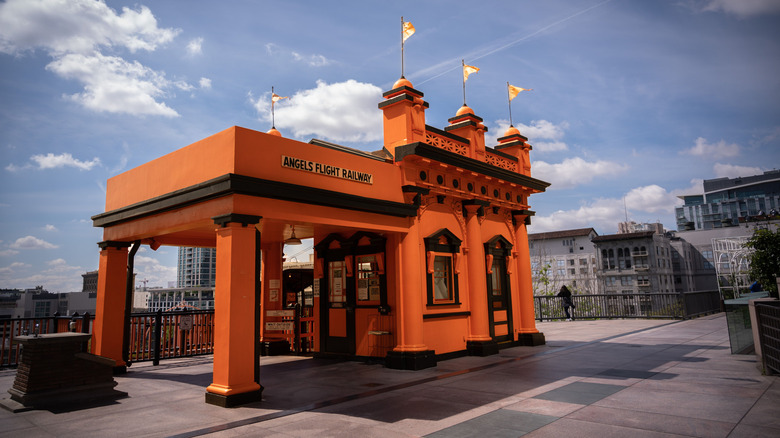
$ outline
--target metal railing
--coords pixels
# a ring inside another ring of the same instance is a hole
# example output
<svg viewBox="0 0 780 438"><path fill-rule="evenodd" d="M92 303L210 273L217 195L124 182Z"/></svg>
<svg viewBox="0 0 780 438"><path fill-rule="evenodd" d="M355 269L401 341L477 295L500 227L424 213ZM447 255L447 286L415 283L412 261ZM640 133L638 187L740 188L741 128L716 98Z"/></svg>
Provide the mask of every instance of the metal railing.
<svg viewBox="0 0 780 438"><path fill-rule="evenodd" d="M130 325L129 362L153 361L156 366L161 359L202 355L213 353L214 337L214 311L179 311L165 312L160 310L150 313L135 313L131 315Z"/></svg>
<svg viewBox="0 0 780 438"><path fill-rule="evenodd" d="M604 319L637 318L683 319L721 311L721 304L718 291L706 291L705 292L673 293L604 294L586 295L572 295L572 301L576 307L572 312L572 316L576 319ZM562 299L555 296L534 296L534 303L536 319L540 321L562 319L566 318L562 303Z"/></svg>
<svg viewBox="0 0 780 438"><path fill-rule="evenodd" d="M87 311L83 315L61 316L57 314L49 317L31 318L18 318L0 319L0 367L16 366L21 355L21 345L13 343L15 337L26 335L45 334L71 331L71 323L73 331L83 333L91 333L93 318Z"/></svg>
<svg viewBox="0 0 780 438"><path fill-rule="evenodd" d="M776 301L774 302L763 302L755 304L756 318L756 322L758 327L759 341L761 352L761 357L766 374L776 374L780 373L780 302Z"/></svg>

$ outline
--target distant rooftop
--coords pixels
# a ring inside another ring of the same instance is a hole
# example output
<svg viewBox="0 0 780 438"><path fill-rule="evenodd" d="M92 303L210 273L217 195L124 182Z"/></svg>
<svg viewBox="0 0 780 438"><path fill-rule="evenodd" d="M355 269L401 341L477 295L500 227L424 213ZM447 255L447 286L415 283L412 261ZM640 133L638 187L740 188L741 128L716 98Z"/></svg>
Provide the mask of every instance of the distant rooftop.
<svg viewBox="0 0 780 438"><path fill-rule="evenodd" d="M582 229L577 229L557 231L541 233L529 233L528 236L529 240L543 240L564 238L577 237L586 237L593 233L598 237L598 233L592 228L580 228Z"/></svg>

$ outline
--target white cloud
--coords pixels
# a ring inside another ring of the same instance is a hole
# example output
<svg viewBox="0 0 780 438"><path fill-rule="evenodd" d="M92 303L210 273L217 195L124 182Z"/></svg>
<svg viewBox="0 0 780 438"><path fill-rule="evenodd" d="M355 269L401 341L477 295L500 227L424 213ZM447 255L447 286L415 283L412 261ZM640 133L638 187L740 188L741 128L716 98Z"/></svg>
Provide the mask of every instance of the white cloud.
<svg viewBox="0 0 780 438"><path fill-rule="evenodd" d="M535 233L580 228L586 228L591 227L602 230L612 230L617 229L617 223L625 219L625 213L623 201L619 199L597 199L589 205L583 205L576 209L572 210L558 210L548 216L537 216L532 219L532 224L528 231Z"/></svg>
<svg viewBox="0 0 780 438"><path fill-rule="evenodd" d="M29 235L18 239L14 243L9 244L9 248L14 249L51 249L58 248L58 246L37 238Z"/></svg>
<svg viewBox="0 0 780 438"><path fill-rule="evenodd" d="M716 177L727 177L732 178L762 174L763 170L758 167L751 167L734 165L728 164L716 163L713 167Z"/></svg>
<svg viewBox="0 0 780 438"><path fill-rule="evenodd" d="M730 13L742 17L747 17L757 15L780 13L780 3L776 0L708 0L701 6L701 10L706 11Z"/></svg>
<svg viewBox="0 0 780 438"><path fill-rule="evenodd" d="M708 143L706 139L702 137L696 139L693 147L682 152L695 156L707 157L715 159L738 156L740 152L740 146L733 143L728 145L723 139L716 143Z"/></svg>
<svg viewBox="0 0 780 438"><path fill-rule="evenodd" d="M181 30L175 29L158 28L156 19L147 7L141 5L137 11L124 7L121 14L110 8L103 1L83 0L9 0L0 6L0 51L12 54L41 47L49 51L53 56L68 53L88 53L100 46L122 46L133 52L140 50L154 51L158 45L170 42Z"/></svg>
<svg viewBox="0 0 780 438"><path fill-rule="evenodd" d="M562 163L552 164L542 161L532 161L532 173L534 177L551 183L550 189L566 189L587 183L599 177L606 176L611 177L627 171L629 166L603 160L599 160L594 162L589 162L579 157L565 159Z"/></svg>
<svg viewBox="0 0 780 438"><path fill-rule="evenodd" d="M320 67L325 66L331 64L331 61L322 55L316 55L318 54L310 55L301 55L296 52L291 52L291 54L296 61L303 62L313 67Z"/></svg>
<svg viewBox="0 0 780 438"><path fill-rule="evenodd" d="M212 87L212 83L211 79L203 77L199 79L199 84L200 88L205 89L209 89Z"/></svg>
<svg viewBox="0 0 780 438"><path fill-rule="evenodd" d="M190 40L186 47L187 53L192 56L202 54L202 44L204 40L201 36Z"/></svg>
<svg viewBox="0 0 780 438"><path fill-rule="evenodd" d="M145 256L136 255L134 263L134 267L137 273L136 280L139 282L143 280L148 280L149 284L156 284L167 285L169 281L176 281L177 269L175 266L167 266L162 264L157 258Z"/></svg>
<svg viewBox="0 0 780 438"><path fill-rule="evenodd" d="M293 96L276 104L275 109L275 126L281 130L291 130L296 138L312 135L324 139L339 142L368 142L382 140L382 113L376 110L377 103L381 101L381 89L372 84L358 82L351 79L345 82L328 84L320 80L315 88L296 92ZM252 101L261 119L271 123L270 96L264 95Z"/></svg>
<svg viewBox="0 0 780 438"><path fill-rule="evenodd" d="M634 188L625 195L625 204L628 209L651 213L672 213L677 202L676 195L657 185L651 185L647 186Z"/></svg>
<svg viewBox="0 0 780 438"><path fill-rule="evenodd" d="M5 249L7 250L0 250L0 256L5 257L13 256L19 254L19 251L14 250L10 249Z"/></svg>
<svg viewBox="0 0 780 438"><path fill-rule="evenodd" d="M48 224L44 227L45 231L54 232L58 231L58 230L55 225Z"/></svg>
<svg viewBox="0 0 780 438"><path fill-rule="evenodd" d="M88 108L99 112L122 113L134 115L160 115L170 117L178 116L177 112L164 103L158 102L154 99L165 94L165 89L175 85L163 75L135 61L131 63L117 56L105 56L96 52L90 55L72 54L63 56L50 63L46 68L67 79L75 79L85 85L84 92L75 94L68 97ZM182 83L176 83L177 87L182 88Z"/></svg>
<svg viewBox="0 0 780 438"><path fill-rule="evenodd" d="M100 160L96 157L89 161L82 161L75 158L69 153L63 153L55 156L52 152L45 155L33 155L30 159L37 164L38 168L42 170L66 167L74 167L80 170L90 170L95 166L100 164Z"/></svg>
<svg viewBox="0 0 780 438"><path fill-rule="evenodd" d="M187 90L193 87L181 81L173 82L166 79L164 73L159 73L135 61L131 62L117 55L105 56L100 50L123 47L133 53L139 50L154 51L158 46L172 41L181 30L158 27L156 19L147 7L141 5L136 11L125 7L119 15L102 1L86 0L10 0L0 6L0 52L16 54L42 47L54 60L45 68L64 78L76 80L84 86L84 91L67 97L91 110L136 115L178 116L177 112L157 100L170 87Z"/></svg>
<svg viewBox="0 0 780 438"><path fill-rule="evenodd" d="M562 140L565 135L565 130L569 129L569 123L564 121L557 125L547 120L533 120L529 126L521 123L515 126L523 136L527 137L535 152L551 152L568 150L568 145ZM486 145L490 146L498 143L497 138L502 137L509 126L509 120L499 120L494 123L498 126L486 135Z"/></svg>
<svg viewBox="0 0 780 438"><path fill-rule="evenodd" d="M4 274L8 274L12 273L16 270L14 269L27 268L31 266L29 265L24 263L18 262L14 262L9 265L10 266L0 268L0 273Z"/></svg>

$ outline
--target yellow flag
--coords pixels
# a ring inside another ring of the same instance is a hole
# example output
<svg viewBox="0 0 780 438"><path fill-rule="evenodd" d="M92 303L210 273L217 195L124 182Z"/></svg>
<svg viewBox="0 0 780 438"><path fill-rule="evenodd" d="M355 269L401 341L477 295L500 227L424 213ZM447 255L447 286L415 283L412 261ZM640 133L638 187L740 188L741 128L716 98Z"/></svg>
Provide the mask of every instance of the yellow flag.
<svg viewBox="0 0 780 438"><path fill-rule="evenodd" d="M480 69L477 67L463 64L463 72L464 82L467 80L469 75L473 73L477 73Z"/></svg>
<svg viewBox="0 0 780 438"><path fill-rule="evenodd" d="M272 103L275 103L279 101L280 100L288 98L287 96L280 96L274 93L272 93Z"/></svg>
<svg viewBox="0 0 780 438"><path fill-rule="evenodd" d="M510 97L510 101L514 99L521 91L530 91L533 89L528 89L514 86L512 85L508 85L508 88Z"/></svg>
<svg viewBox="0 0 780 438"><path fill-rule="evenodd" d="M403 38L403 42L404 42L411 36L415 33L415 29L412 23L410 22L403 22L402 29Z"/></svg>

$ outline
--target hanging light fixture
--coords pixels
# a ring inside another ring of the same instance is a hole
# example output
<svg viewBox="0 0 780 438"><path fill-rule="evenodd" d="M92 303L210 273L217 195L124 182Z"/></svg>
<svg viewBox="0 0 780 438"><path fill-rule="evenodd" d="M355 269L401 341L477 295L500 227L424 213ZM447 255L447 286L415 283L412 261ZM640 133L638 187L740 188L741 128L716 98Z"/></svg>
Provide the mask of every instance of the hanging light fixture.
<svg viewBox="0 0 780 438"><path fill-rule="evenodd" d="M295 235L295 231L294 226L292 226L292 230L290 238L286 239L284 242L285 245L300 245L302 244L301 240L296 237Z"/></svg>

